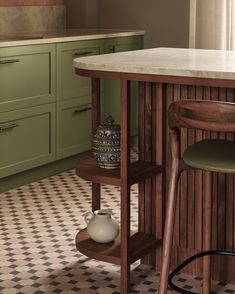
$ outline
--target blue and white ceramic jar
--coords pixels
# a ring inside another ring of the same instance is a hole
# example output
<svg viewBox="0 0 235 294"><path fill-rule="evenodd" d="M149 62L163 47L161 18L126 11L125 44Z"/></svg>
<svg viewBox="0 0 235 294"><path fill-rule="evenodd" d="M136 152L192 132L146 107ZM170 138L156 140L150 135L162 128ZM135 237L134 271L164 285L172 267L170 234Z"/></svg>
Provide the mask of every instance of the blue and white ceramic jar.
<svg viewBox="0 0 235 294"><path fill-rule="evenodd" d="M100 168L111 169L118 168L120 165L120 126L115 124L114 123L114 119L110 115L105 121L105 123L100 125L97 130L93 138L92 150L95 157L98 165Z"/></svg>

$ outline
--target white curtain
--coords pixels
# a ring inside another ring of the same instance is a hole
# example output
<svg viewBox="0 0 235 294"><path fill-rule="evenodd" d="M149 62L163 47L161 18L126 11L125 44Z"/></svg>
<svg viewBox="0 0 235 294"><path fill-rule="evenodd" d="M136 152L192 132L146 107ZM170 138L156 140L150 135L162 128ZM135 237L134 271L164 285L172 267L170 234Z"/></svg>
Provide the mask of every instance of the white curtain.
<svg viewBox="0 0 235 294"><path fill-rule="evenodd" d="M235 50L235 0L190 0L190 48L209 49Z"/></svg>

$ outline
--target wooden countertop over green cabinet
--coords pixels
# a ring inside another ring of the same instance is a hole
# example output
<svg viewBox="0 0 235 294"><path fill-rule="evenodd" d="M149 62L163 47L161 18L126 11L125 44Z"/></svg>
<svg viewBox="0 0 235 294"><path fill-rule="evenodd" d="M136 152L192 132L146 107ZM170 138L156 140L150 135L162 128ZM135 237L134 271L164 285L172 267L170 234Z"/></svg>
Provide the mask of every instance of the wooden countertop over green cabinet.
<svg viewBox="0 0 235 294"><path fill-rule="evenodd" d="M82 41L62 43L57 44L57 99L62 100L79 97L90 94L90 78L78 77L75 73L73 65L73 59L76 58L92 55L97 55L103 53L103 48L104 40L91 40L89 41Z"/></svg>
<svg viewBox="0 0 235 294"><path fill-rule="evenodd" d="M38 105L55 101L55 45L51 44L51 45L26 46L14 47L0 48L0 112L8 111Z"/></svg>
<svg viewBox="0 0 235 294"><path fill-rule="evenodd" d="M120 103L120 82L116 80L104 80L104 101L103 105L104 109L104 118L111 114L115 120L116 123L120 123L119 122L120 113L119 115ZM140 36L136 36L105 39L105 53L111 53L129 51L143 49L144 43L144 38L141 34ZM131 131L132 135L136 135L138 128L138 102L137 104L138 98L138 88L136 83L132 81L131 84L131 102L132 106L131 123Z"/></svg>
<svg viewBox="0 0 235 294"><path fill-rule="evenodd" d="M32 168L55 160L55 103L33 107L25 108L0 114L0 178Z"/></svg>

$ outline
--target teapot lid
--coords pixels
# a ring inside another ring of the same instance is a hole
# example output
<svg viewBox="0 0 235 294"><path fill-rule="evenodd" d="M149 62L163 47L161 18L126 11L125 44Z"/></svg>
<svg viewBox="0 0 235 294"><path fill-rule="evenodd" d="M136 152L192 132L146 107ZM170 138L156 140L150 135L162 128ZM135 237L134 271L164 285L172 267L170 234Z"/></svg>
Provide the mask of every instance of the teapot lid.
<svg viewBox="0 0 235 294"><path fill-rule="evenodd" d="M105 119L105 123L100 125L98 128L102 129L106 128L104 129L115 129L119 130L120 129L120 125L114 124L115 121L111 115L109 116Z"/></svg>
<svg viewBox="0 0 235 294"><path fill-rule="evenodd" d="M105 120L105 123L98 126L97 131L95 135L95 137L112 137L120 136L120 125L114 124L114 120L112 116L108 116Z"/></svg>

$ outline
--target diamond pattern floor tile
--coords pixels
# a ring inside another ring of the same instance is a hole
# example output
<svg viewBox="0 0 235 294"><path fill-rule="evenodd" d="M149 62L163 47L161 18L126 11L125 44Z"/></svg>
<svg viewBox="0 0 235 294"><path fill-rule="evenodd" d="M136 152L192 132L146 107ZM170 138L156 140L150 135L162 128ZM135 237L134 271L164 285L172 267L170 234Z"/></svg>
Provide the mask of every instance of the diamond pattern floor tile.
<svg viewBox="0 0 235 294"><path fill-rule="evenodd" d="M89 259L78 252L75 247L74 239L77 231L85 227L83 215L91 208L91 184L77 177L73 169L68 171L1 194L0 203L0 294L48 294L57 293L72 294L76 293L87 294L119 294L119 287L120 267ZM132 267L132 293L156 293L159 280L159 273L149 267L135 263ZM113 213L115 218L119 220L119 187L102 186L102 208L114 208ZM187 289L200 292L201 279L181 274L178 278L178 284ZM137 186L133 186L132 193L132 227L137 228ZM214 291L220 293L235 293L235 285L214 283Z"/></svg>

